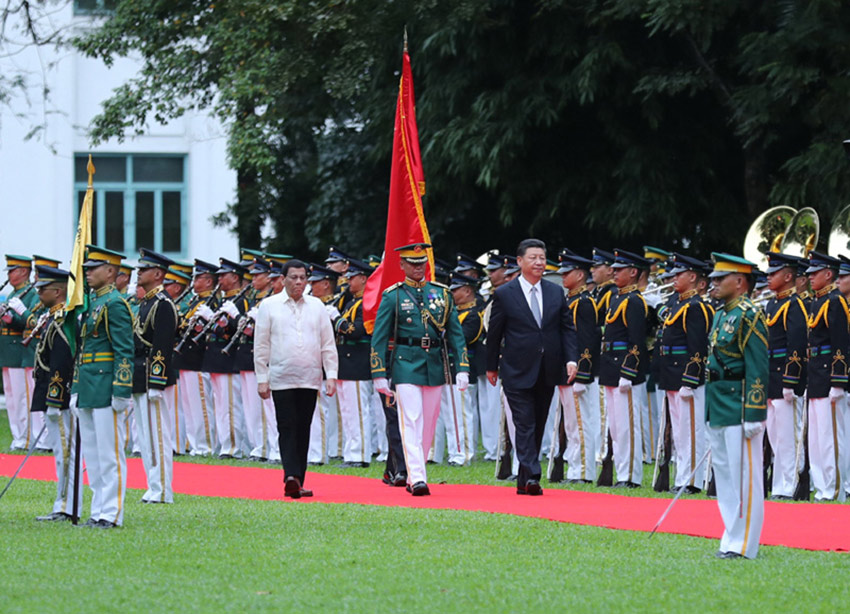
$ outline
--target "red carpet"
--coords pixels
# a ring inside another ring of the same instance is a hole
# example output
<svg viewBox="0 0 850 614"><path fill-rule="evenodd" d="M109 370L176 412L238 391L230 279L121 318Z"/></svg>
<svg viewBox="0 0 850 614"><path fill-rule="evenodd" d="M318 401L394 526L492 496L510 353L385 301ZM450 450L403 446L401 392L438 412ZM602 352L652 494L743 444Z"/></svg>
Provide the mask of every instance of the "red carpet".
<svg viewBox="0 0 850 614"><path fill-rule="evenodd" d="M374 479L352 476L309 473L306 486L316 491L315 497L297 502L346 503L417 508L466 510L518 515L584 525L650 532L671 499L653 499L622 496L604 493L546 489L543 497L523 497L515 495L513 488L481 485L431 485L431 497L413 498L402 488L391 488ZM765 523L761 540L762 545L779 545L810 550L850 551L850 506L829 504L798 504L766 502ZM174 492L192 495L269 500L282 500L282 471L278 468L258 468L174 462ZM722 532L722 523L715 501L686 499L678 501L659 531L718 539ZM53 457L36 456L29 459L19 478L51 481L55 479ZM145 489L144 473L140 459L128 459L128 487L136 489ZM0 454L0 475L11 476L20 464L23 456Z"/></svg>

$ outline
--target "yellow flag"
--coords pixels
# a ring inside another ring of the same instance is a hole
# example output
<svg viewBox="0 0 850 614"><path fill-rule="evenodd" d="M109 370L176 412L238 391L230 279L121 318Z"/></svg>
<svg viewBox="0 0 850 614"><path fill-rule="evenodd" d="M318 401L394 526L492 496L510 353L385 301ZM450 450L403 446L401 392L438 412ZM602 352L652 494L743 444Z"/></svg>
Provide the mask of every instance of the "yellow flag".
<svg viewBox="0 0 850 614"><path fill-rule="evenodd" d="M66 307L66 313L70 313L77 307L83 305L85 296L85 278L83 266L86 246L92 243L92 231L91 227L94 195L93 186L93 177L95 170L90 154L87 165L88 177L88 185L80 215L71 261L70 270L71 276L69 280Z"/></svg>

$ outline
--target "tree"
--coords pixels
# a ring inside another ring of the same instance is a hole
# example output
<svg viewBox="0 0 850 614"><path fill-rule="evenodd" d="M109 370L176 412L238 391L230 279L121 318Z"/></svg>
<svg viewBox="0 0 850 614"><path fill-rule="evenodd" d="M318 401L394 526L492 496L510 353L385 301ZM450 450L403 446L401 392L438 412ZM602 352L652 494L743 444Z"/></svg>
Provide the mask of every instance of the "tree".
<svg viewBox="0 0 850 614"><path fill-rule="evenodd" d="M266 218L274 227L273 249L317 256L330 242L359 255L380 251L384 228L393 114L404 26L410 35L426 184L425 206L433 239L444 259L457 250L478 253L495 246L510 249L524 236L537 235L554 244L586 250L594 244L637 248L646 243L705 253L715 248L740 253L743 234L755 215L771 204L815 205L828 217L850 194L840 142L850 131L846 113L850 8L839 1L607 0L424 0L416 2L286 0L227 2L154 0L143 3L123 1L102 28L75 41L81 51L109 62L120 56L138 56L143 63L139 75L116 90L91 128L94 141L145 129L148 121L173 119L191 108L208 108L229 125L229 156L239 178L237 200L226 214L243 243L255 245Z"/></svg>

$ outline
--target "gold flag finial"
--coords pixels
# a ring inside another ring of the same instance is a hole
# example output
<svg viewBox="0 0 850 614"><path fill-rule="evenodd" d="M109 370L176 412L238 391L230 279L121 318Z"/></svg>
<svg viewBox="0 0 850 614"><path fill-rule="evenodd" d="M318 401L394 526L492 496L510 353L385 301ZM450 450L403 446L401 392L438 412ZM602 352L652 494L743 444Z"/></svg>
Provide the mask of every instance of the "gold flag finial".
<svg viewBox="0 0 850 614"><path fill-rule="evenodd" d="M93 188L93 176L95 173L95 168L92 161L92 156L89 154L87 166L88 178L88 188Z"/></svg>
<svg viewBox="0 0 850 614"><path fill-rule="evenodd" d="M404 53L408 53L408 38L406 26L405 24L404 29Z"/></svg>

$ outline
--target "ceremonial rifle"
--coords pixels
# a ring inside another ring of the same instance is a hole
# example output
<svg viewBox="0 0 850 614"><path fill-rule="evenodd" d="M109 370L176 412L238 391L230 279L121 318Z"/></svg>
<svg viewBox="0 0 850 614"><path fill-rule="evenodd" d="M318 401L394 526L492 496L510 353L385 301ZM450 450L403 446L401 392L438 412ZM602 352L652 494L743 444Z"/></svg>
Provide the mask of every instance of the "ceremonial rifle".
<svg viewBox="0 0 850 614"><path fill-rule="evenodd" d="M797 485L793 494L793 500L798 501L809 501L811 492L810 475L810 462L808 441L808 399L807 397L803 415L803 426L801 447L804 458L803 466L798 475Z"/></svg>
<svg viewBox="0 0 850 614"><path fill-rule="evenodd" d="M657 492L665 492L669 490L670 486L670 481L669 477L670 471L670 464L672 456L672 428L669 411L669 401L665 392L664 398L662 420L663 423L661 436L659 439L656 457L655 475L653 481L653 489Z"/></svg>
<svg viewBox="0 0 850 614"><path fill-rule="evenodd" d="M0 492L0 499L4 496L11 486L26 463L33 453L38 442L46 429L47 425L46 420L30 447L26 455L16 471L7 483L2 492Z"/></svg>

